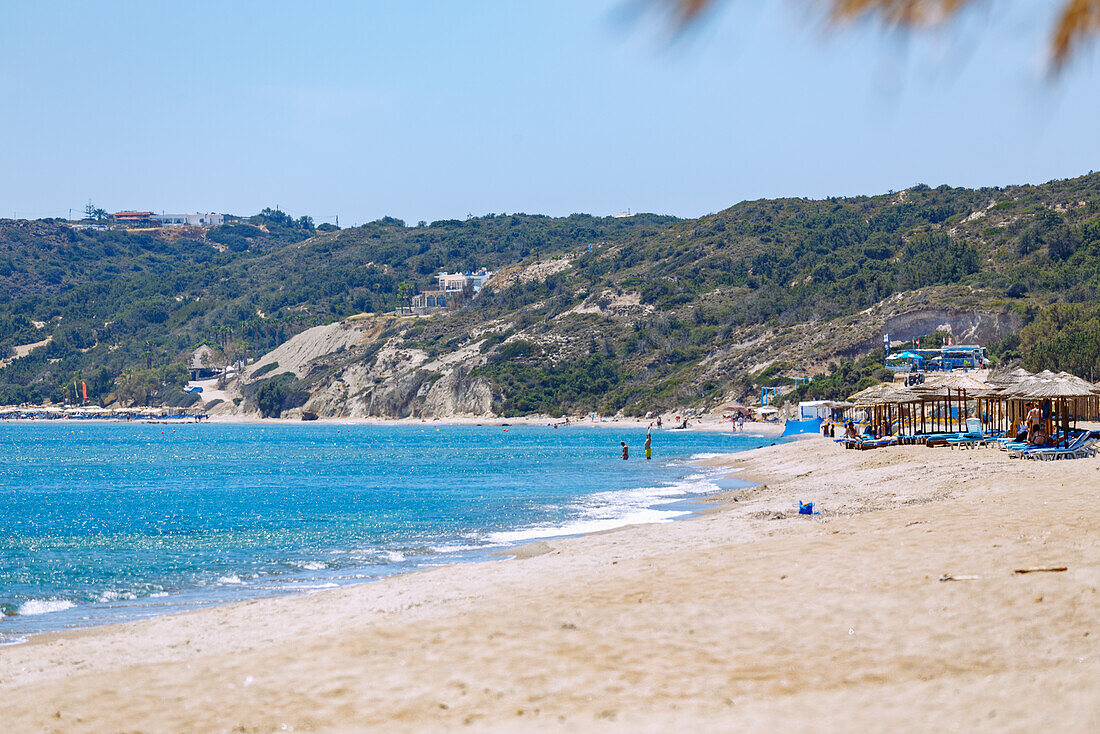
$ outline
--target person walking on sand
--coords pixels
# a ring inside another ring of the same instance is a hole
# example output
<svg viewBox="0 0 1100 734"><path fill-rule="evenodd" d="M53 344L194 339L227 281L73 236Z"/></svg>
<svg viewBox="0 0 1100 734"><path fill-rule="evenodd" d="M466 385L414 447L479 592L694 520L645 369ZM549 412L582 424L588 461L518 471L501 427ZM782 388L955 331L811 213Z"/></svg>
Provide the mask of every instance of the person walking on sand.
<svg viewBox="0 0 1100 734"><path fill-rule="evenodd" d="M647 429L647 432L644 445L644 451L646 460L651 460L651 435L652 423Z"/></svg>
<svg viewBox="0 0 1100 734"><path fill-rule="evenodd" d="M625 441L621 441L622 451L622 460L628 460L629 456L629 450L627 445Z"/></svg>

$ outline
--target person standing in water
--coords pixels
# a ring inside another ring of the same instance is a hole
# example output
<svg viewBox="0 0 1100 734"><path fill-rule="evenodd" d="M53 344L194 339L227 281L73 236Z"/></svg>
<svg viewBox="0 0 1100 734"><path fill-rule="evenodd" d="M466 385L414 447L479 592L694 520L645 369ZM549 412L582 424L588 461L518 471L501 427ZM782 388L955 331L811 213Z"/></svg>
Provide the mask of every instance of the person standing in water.
<svg viewBox="0 0 1100 734"><path fill-rule="evenodd" d="M628 447L625 441L621 441L622 451L622 460L628 460L629 456L629 452Z"/></svg>
<svg viewBox="0 0 1100 734"><path fill-rule="evenodd" d="M651 435L652 423L647 429L647 432L644 444L644 451L646 460L651 460Z"/></svg>

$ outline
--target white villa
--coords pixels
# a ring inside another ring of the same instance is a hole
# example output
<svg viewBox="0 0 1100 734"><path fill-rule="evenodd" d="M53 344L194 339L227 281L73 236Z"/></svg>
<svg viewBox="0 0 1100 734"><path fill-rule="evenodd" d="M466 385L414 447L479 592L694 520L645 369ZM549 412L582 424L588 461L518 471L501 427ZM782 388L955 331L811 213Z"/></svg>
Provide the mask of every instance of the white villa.
<svg viewBox="0 0 1100 734"><path fill-rule="evenodd" d="M164 226L221 226L224 222L224 215L215 213L196 213L194 214L153 214L151 218L157 221Z"/></svg>
<svg viewBox="0 0 1100 734"><path fill-rule="evenodd" d="M463 291L469 282L474 293L478 292L491 277L494 273L485 270L475 273L471 272L461 273L442 273L437 276L438 287L440 291L447 293L459 292Z"/></svg>

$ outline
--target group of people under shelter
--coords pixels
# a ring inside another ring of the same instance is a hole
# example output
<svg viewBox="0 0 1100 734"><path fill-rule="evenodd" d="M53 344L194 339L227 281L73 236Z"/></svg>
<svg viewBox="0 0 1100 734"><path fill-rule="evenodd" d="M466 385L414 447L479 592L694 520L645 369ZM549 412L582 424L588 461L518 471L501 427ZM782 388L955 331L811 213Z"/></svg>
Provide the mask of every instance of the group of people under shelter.
<svg viewBox="0 0 1100 734"><path fill-rule="evenodd" d="M1044 417L1039 405L1035 403L1028 403L1026 407L1028 411L1024 420L1020 422L1016 434L1016 440L1038 447L1054 446L1054 441L1044 428ZM858 440L862 438L854 420L847 420L844 438Z"/></svg>

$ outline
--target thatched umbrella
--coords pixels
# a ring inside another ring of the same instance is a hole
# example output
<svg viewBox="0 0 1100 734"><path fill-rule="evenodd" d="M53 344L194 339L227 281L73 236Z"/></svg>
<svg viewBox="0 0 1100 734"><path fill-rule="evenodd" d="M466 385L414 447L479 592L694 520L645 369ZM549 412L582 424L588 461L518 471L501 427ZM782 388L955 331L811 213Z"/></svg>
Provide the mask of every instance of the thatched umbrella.
<svg viewBox="0 0 1100 734"><path fill-rule="evenodd" d="M1001 387L1003 386L1014 385L1035 375L1022 367L1014 370L1008 371L1001 369L991 371L986 381L991 385Z"/></svg>
<svg viewBox="0 0 1100 734"><path fill-rule="evenodd" d="M910 387L894 385L888 390L883 390L875 400L877 418L883 432L900 433L908 424L910 432L916 432L917 412L916 406L923 403L925 395Z"/></svg>
<svg viewBox="0 0 1100 734"><path fill-rule="evenodd" d="M1096 394L1094 385L1072 375L1062 376L1048 371L1045 376L1041 373L1019 383L1002 389L999 394L1002 398L1019 404L1027 401L1040 402L1043 407L1043 413L1047 421L1047 432L1053 434L1052 427L1057 426L1061 428L1063 437L1067 436L1070 429L1071 405L1074 423L1078 414L1078 400L1091 398Z"/></svg>
<svg viewBox="0 0 1100 734"><path fill-rule="evenodd" d="M923 396L921 408L922 416L921 420L923 432L925 415L924 402L939 405L942 401L943 411L932 410L932 430L954 431L969 417L969 401L989 395L995 391L994 387L965 373L948 372L930 376L922 384L914 386L913 390ZM978 416L982 415L981 406L976 404ZM954 415L958 415L958 424L953 423ZM936 422L937 415L942 419L938 426Z"/></svg>
<svg viewBox="0 0 1100 734"><path fill-rule="evenodd" d="M961 390L971 394L976 394L989 391L993 388L989 383L979 380L966 373L947 372L928 376L923 384L914 386L913 390L926 391Z"/></svg>
<svg viewBox="0 0 1100 734"><path fill-rule="evenodd" d="M1055 376L1071 384L1079 386L1095 394L1100 393L1100 387L1068 372L1062 371Z"/></svg>
<svg viewBox="0 0 1100 734"><path fill-rule="evenodd" d="M864 389L848 397L848 400L856 406L865 406L872 405L881 396L894 389L892 385L888 383L880 383Z"/></svg>
<svg viewBox="0 0 1100 734"><path fill-rule="evenodd" d="M856 408L865 408L868 419L874 431L876 427L876 419L878 412L872 407L880 404L879 400L894 389L892 385L888 383L880 383L864 389L848 397L848 401Z"/></svg>

